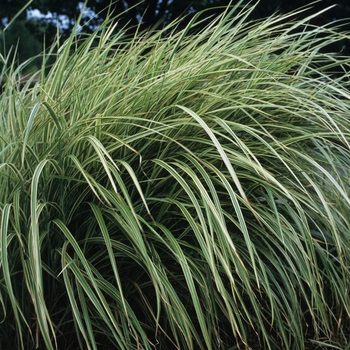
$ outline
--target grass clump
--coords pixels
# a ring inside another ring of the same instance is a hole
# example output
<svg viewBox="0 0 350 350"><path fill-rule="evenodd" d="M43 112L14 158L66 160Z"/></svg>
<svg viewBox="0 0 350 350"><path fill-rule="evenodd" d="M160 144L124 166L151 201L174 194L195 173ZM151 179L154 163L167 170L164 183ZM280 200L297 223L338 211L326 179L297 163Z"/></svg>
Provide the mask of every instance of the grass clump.
<svg viewBox="0 0 350 350"><path fill-rule="evenodd" d="M176 22L161 31L135 34L131 39L122 31L117 32L107 21L101 30L76 43L74 34L58 48L56 63L34 86L26 85L19 90L16 81L21 69L3 69L8 79L0 100L0 163L1 251L0 264L1 344L19 348L72 349L270 349L343 348L349 342L350 283L349 171L349 58L327 52L328 45L346 37L337 27L312 27L307 20L294 20L294 15L275 16L260 22L249 22L247 18L251 9L226 11L201 30L196 18L184 29L176 32Z"/></svg>

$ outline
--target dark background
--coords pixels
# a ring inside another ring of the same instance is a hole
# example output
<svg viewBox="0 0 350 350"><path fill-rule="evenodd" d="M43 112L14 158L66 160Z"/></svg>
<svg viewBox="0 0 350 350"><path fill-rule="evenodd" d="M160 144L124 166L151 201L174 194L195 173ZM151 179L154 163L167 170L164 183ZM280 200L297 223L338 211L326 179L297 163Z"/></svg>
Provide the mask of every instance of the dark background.
<svg viewBox="0 0 350 350"><path fill-rule="evenodd" d="M28 7L29 10L38 9L43 15L50 14L49 18L28 17L27 11L23 11L18 15L29 0L0 0L0 53L5 57L13 57L14 48L17 48L17 63L22 62L31 57L40 54L44 47L49 47L57 33L57 22L63 36L68 36L82 8L82 2L74 0L33 0ZM113 3L109 0L89 0L87 6L92 11L87 11L81 21L83 32L90 32L100 24L110 10L115 15L120 14L119 26L128 26L131 30L141 23L141 29L146 29L155 25L162 26L179 17L185 17L182 24L186 24L196 12L210 8L217 8L205 13L206 16L224 11L222 6L226 6L231 2L226 0L204 0L200 1L180 0L146 0L141 3L137 0L118 1ZM252 19L264 18L275 13L286 13L303 6L309 5L310 9L302 13L301 17L309 15L330 6L336 6L313 20L314 24L321 25L328 24L336 20L341 20L344 24L343 29L350 32L350 0L323 0L315 2L300 0L262 0L260 1L243 1L242 5L258 4L251 15ZM344 42L336 44L335 50L350 56L350 43L345 39ZM32 70L36 70L40 65L40 58L32 62L30 66ZM91 18L93 12L100 15ZM236 4L237 0L230 3ZM10 50L12 46L12 54Z"/></svg>

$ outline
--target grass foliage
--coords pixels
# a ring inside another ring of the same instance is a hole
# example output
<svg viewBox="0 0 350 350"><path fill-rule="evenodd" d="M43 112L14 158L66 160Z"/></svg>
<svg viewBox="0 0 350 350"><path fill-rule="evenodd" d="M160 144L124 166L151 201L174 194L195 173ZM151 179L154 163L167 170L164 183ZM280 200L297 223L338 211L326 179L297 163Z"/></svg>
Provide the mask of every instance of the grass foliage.
<svg viewBox="0 0 350 350"><path fill-rule="evenodd" d="M345 349L349 341L350 298L349 147L349 58L327 51L330 44L347 38L336 23L326 28L309 25L310 18L295 21L295 14L276 16L257 22L247 20L251 9L236 7L215 18L202 29L198 16L180 31L175 22L162 30L138 33L130 37L107 21L99 31L82 39L74 34L58 47L56 61L46 76L45 65L35 78L41 81L19 87L18 78L22 69L7 62L2 74L8 78L0 99L0 252L0 343L10 348L29 349L200 349L286 349L324 348Z"/></svg>

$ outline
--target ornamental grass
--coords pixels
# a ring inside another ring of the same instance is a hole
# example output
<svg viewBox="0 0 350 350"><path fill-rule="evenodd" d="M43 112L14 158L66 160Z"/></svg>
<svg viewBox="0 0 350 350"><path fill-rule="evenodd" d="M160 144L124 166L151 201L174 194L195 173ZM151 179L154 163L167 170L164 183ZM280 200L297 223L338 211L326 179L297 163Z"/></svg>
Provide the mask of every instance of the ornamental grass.
<svg viewBox="0 0 350 350"><path fill-rule="evenodd" d="M71 36L62 43L58 40L49 52L43 55L43 68L23 85L20 81L21 73L28 61L17 68L2 55L2 78L7 77L0 100L0 342L5 349L119 349L123 350L142 349L209 349L349 349L350 317L350 199L349 58L331 50L331 44L350 39L337 22L319 28L309 22L320 13L299 20L301 11L257 21L248 19L253 8L238 5L204 22L205 13L198 14L181 30L179 20L159 30L129 32L110 19L92 34L79 36L77 25ZM55 62L49 70L45 62L54 55Z"/></svg>

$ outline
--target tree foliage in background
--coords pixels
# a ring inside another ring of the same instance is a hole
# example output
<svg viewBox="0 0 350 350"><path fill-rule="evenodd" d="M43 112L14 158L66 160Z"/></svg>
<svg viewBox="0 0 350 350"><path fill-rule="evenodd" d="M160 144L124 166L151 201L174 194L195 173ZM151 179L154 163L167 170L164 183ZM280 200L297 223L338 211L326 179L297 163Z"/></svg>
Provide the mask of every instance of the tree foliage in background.
<svg viewBox="0 0 350 350"><path fill-rule="evenodd" d="M68 37L72 30L76 20L80 15L83 4L80 0L35 0L31 1L25 0L0 0L0 49L0 54L7 56L9 51L17 47L18 54L17 59L18 65L31 57L38 55L46 47L51 46L57 34L57 24L60 29L62 38ZM190 0L172 1L146 0L142 1L136 0L113 1L109 0L88 0L87 5L87 10L80 18L81 32L91 33L94 29L100 25L109 13L118 16L119 28L130 28L146 29L156 26L160 28L177 18L182 18L182 24L178 28L184 27L197 12L210 8L213 9L205 12L205 16L218 15L230 3L234 6L238 1L218 0ZM314 2L308 11L304 11L300 16L307 16L334 4L338 4L327 12L312 18L311 23L322 26L336 20L343 20L343 30L350 30L350 25L344 19L350 16L350 4L348 0L323 0ZM254 9L249 17L253 19L265 18L277 12L286 13L302 6L311 5L305 0L284 1L276 0L262 0L259 2L253 1ZM345 39L327 47L328 51L339 52L350 55L350 43L348 39ZM28 10L37 9L43 14L43 18L27 18L27 12L23 10L29 2ZM41 64L37 58L31 65L27 66L27 71L34 71ZM16 15L18 19L11 24L11 29L5 27ZM241 4L248 4L249 0L244 0ZM4 65L0 60L0 71ZM203 21L202 28L207 23Z"/></svg>
<svg viewBox="0 0 350 350"><path fill-rule="evenodd" d="M36 71L40 69L41 59L38 55L43 51L43 43L38 39L38 35L32 34L34 33L28 30L28 25L33 26L38 32L41 27L37 20L33 19L29 21L21 19L16 21L4 31L0 29L0 52L10 61L24 62L28 60L32 61L24 73L28 73ZM0 61L0 67L4 64ZM26 33L24 38L22 33Z"/></svg>
<svg viewBox="0 0 350 350"><path fill-rule="evenodd" d="M146 1L132 0L115 1L107 0L89 0L86 6L99 15L91 20L91 13L87 12L82 18L82 23L90 22L85 28L86 31L99 24L107 15L108 11L112 11L114 16L124 13L119 19L125 24L127 23L131 26L139 24L141 16L144 29L160 23L168 23L173 20L184 15L189 15L189 19L195 13L204 9L226 6L229 4L235 5L238 1L218 0L188 0L174 1L144 0ZM73 27L76 19L79 16L83 2L78 0L33 0L28 9L38 9L44 14L52 13L50 20L42 19L46 26L48 31L53 34L51 27L56 25L57 21L64 26L63 31L69 34ZM252 14L252 18L263 18L271 15L277 11L282 13L286 13L306 5L310 5L310 1L304 0L285 1L275 0L262 0L259 2L253 0L253 4L258 3ZM350 17L350 4L348 0L321 0L314 3L309 13L316 12L326 7L336 4L338 5L331 10L313 19L319 25L331 22L335 20ZM24 7L29 0L0 0L0 18L5 19L11 19ZM23 20L27 17L24 11L21 16ZM211 12L219 12L223 10L218 9ZM33 30L32 23L27 24ZM242 2L248 4L250 1L246 0ZM2 25L4 26L7 20L4 20ZM304 16L309 15L305 11Z"/></svg>

